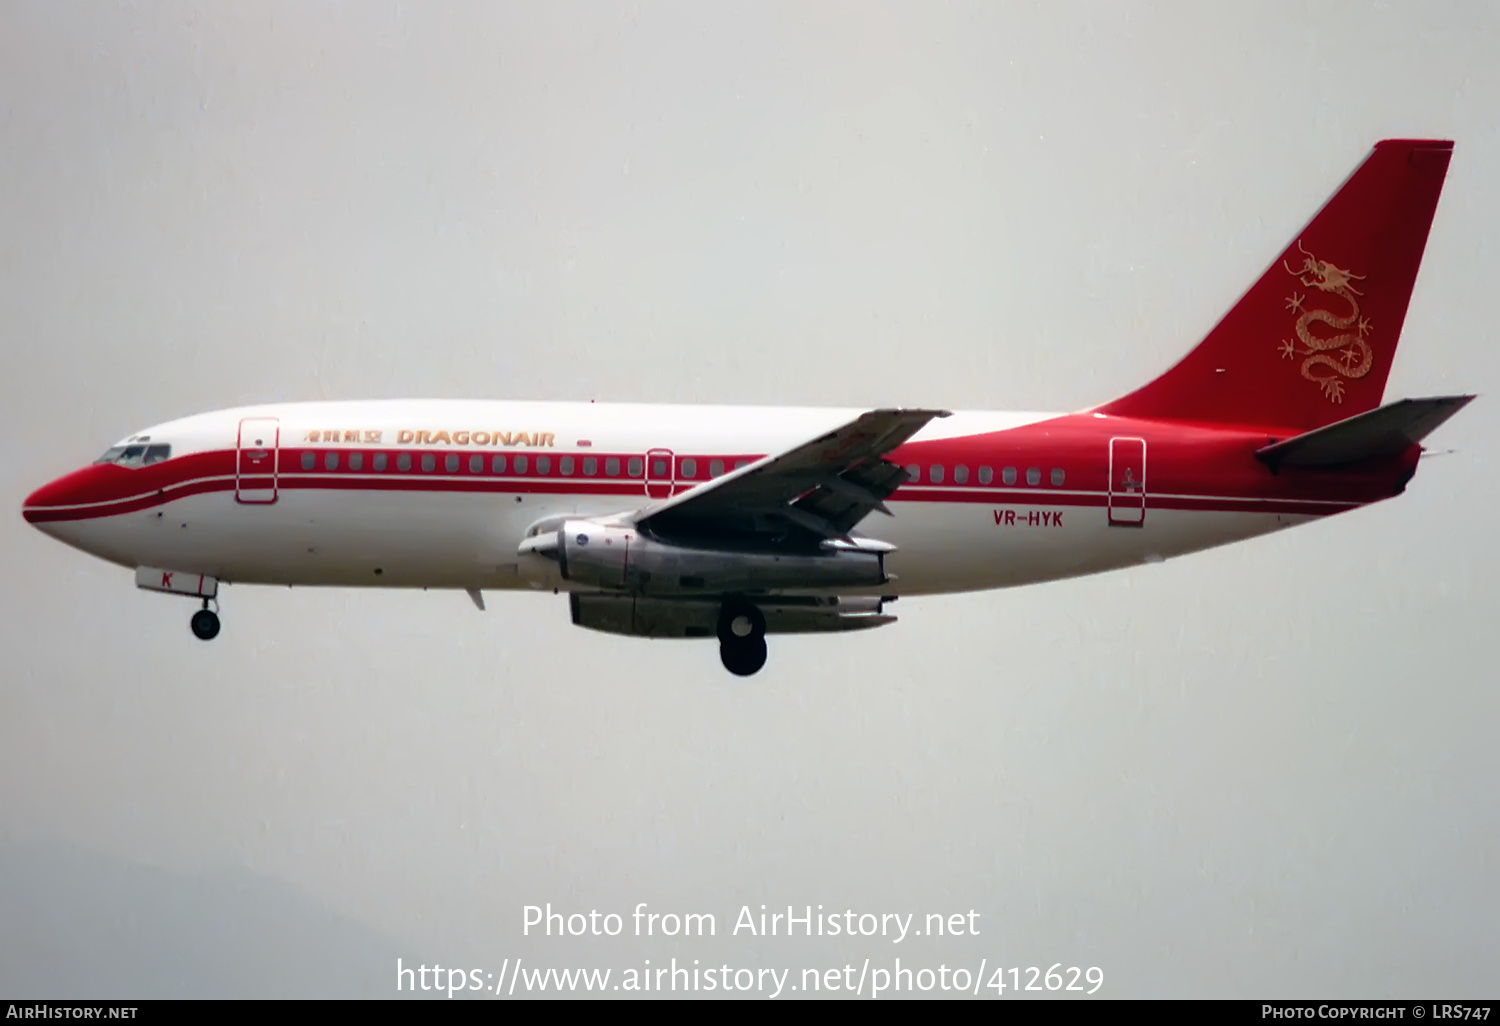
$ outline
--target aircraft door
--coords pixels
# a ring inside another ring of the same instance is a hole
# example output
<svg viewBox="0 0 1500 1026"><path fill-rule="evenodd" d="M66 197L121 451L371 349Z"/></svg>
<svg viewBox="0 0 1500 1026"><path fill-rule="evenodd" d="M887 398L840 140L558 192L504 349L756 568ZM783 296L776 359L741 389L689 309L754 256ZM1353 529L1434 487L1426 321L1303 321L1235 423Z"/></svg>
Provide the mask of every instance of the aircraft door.
<svg viewBox="0 0 1500 1026"><path fill-rule="evenodd" d="M245 504L268 504L276 502L278 493L279 421L275 418L247 418L240 421L236 457L236 501Z"/></svg>
<svg viewBox="0 0 1500 1026"><path fill-rule="evenodd" d="M1110 442L1109 463L1108 522L1110 526L1143 527L1146 502L1146 442L1140 438L1111 438Z"/></svg>
<svg viewBox="0 0 1500 1026"><path fill-rule="evenodd" d="M668 449L653 448L646 453L645 484L646 495L650 498L661 499L669 497L673 494L675 461L673 452Z"/></svg>

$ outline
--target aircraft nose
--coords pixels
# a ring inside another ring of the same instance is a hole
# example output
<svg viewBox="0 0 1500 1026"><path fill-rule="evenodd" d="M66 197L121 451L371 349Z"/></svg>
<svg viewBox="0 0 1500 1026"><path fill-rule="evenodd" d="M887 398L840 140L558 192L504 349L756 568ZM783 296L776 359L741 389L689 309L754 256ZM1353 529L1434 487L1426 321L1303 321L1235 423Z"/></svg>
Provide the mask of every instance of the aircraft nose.
<svg viewBox="0 0 1500 1026"><path fill-rule="evenodd" d="M49 537L85 552L124 565L135 565L128 535L120 535L120 511L129 509L129 498L142 493L148 484L136 476L139 472L109 464L94 464L69 473L38 488L25 499L21 510L24 519Z"/></svg>
<svg viewBox="0 0 1500 1026"><path fill-rule="evenodd" d="M88 502L97 476L94 467L85 467L54 480L33 491L24 501L22 512L24 518L30 523L44 530L47 524L66 518L67 511Z"/></svg>

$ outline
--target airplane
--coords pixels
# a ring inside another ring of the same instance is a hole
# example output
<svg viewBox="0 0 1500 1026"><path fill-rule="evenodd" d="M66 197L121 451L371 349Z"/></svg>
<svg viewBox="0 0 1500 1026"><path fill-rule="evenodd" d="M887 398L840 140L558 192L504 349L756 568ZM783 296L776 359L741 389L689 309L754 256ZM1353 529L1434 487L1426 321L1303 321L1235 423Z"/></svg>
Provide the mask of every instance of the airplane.
<svg viewBox="0 0 1500 1026"><path fill-rule="evenodd" d="M889 625L897 597L1006 588L1154 562L1334 515L1401 494L1415 473L1426 436L1474 398L1471 394L1380 403L1453 147L1447 140L1383 140L1205 338L1171 369L1127 395L1075 413L952 412L928 408L832 409L441 400L301 402L244 407L172 420L124 437L93 463L40 487L23 502L24 519L55 539L134 571L138 587L201 601L189 625L205 641L220 633L218 593L222 584L462 589L482 611L484 590L527 589L568 595L573 624L613 634L652 638L717 638L724 667L742 678L765 666L768 634L839 632Z"/></svg>

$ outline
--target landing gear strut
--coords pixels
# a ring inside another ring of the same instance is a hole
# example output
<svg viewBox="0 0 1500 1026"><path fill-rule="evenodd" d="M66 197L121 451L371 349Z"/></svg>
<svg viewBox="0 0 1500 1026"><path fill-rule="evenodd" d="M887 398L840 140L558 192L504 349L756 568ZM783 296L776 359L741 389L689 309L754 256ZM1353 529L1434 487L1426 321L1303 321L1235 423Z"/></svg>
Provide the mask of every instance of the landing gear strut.
<svg viewBox="0 0 1500 1026"><path fill-rule="evenodd" d="M205 598L203 607L193 615L190 621L191 630L196 637L205 641L213 639L218 635L221 626L219 616L209 608L209 600Z"/></svg>
<svg viewBox="0 0 1500 1026"><path fill-rule="evenodd" d="M745 677L753 675L764 666L767 656L764 615L754 604L741 600L729 600L724 603L719 620L717 632L721 645L721 660L726 669L738 676Z"/></svg>

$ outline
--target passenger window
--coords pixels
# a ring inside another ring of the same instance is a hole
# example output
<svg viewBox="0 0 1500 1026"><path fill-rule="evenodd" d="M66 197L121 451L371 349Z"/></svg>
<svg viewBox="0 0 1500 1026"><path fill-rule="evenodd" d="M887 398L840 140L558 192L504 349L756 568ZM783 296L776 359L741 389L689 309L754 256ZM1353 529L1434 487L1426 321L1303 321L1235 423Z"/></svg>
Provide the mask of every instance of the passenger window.
<svg viewBox="0 0 1500 1026"><path fill-rule="evenodd" d="M382 472L386 470L388 459L386 453L377 453L373 458L373 469L378 472Z"/></svg>
<svg viewBox="0 0 1500 1026"><path fill-rule="evenodd" d="M1065 473L1063 469L1059 468L1052 468L1050 475L1050 480L1053 487L1060 487L1064 484L1065 478Z"/></svg>
<svg viewBox="0 0 1500 1026"><path fill-rule="evenodd" d="M605 463L605 471L607 476L614 477L619 476L620 466L620 462L618 457L607 457Z"/></svg>
<svg viewBox="0 0 1500 1026"><path fill-rule="evenodd" d="M559 463L560 474L564 476L571 476L574 471L574 461L573 457L566 456L560 458Z"/></svg>
<svg viewBox="0 0 1500 1026"><path fill-rule="evenodd" d="M907 471L908 481L914 483L920 481L921 475L919 464L912 464L907 466Z"/></svg>
<svg viewBox="0 0 1500 1026"><path fill-rule="evenodd" d="M311 451L304 451L301 455L301 466L304 471L310 471L315 468L316 460L316 455Z"/></svg>
<svg viewBox="0 0 1500 1026"><path fill-rule="evenodd" d="M397 469L403 472L411 470L412 462L410 453L403 452L398 455L397 460Z"/></svg>
<svg viewBox="0 0 1500 1026"><path fill-rule="evenodd" d="M749 464L748 460L741 459L734 462L734 467L736 470L741 469Z"/></svg>
<svg viewBox="0 0 1500 1026"><path fill-rule="evenodd" d="M448 473L457 473L460 463L458 454L448 454L445 458L445 471Z"/></svg>
<svg viewBox="0 0 1500 1026"><path fill-rule="evenodd" d="M969 469L964 465L956 465L954 473L954 482L957 484L963 484L967 483L969 475Z"/></svg>
<svg viewBox="0 0 1500 1026"><path fill-rule="evenodd" d="M335 452L329 452L325 454L324 461L325 469L330 471L338 469L339 463L339 455Z"/></svg>
<svg viewBox="0 0 1500 1026"><path fill-rule="evenodd" d="M644 466L642 457L632 457L628 459L627 468L627 476L633 478L640 477Z"/></svg>
<svg viewBox="0 0 1500 1026"><path fill-rule="evenodd" d="M507 460L505 455L497 454L491 458L491 473L498 475L502 475L506 473L507 465Z"/></svg>
<svg viewBox="0 0 1500 1026"><path fill-rule="evenodd" d="M1002 483L1007 486L1015 485L1017 479L1016 467L1008 466L1002 470Z"/></svg>
<svg viewBox="0 0 1500 1026"><path fill-rule="evenodd" d="M355 452L349 455L348 461L349 469L356 471L361 471L363 464L363 454Z"/></svg>
<svg viewBox="0 0 1500 1026"><path fill-rule="evenodd" d="M598 467L596 457L585 457L582 462L582 468L585 476L596 476Z"/></svg>
<svg viewBox="0 0 1500 1026"><path fill-rule="evenodd" d="M546 475L550 474L551 466L551 458L547 456L537 457L536 464L536 471L538 475Z"/></svg>
<svg viewBox="0 0 1500 1026"><path fill-rule="evenodd" d="M659 478L663 478L667 476L668 472L668 465L666 460L661 458L652 459L652 476Z"/></svg>
<svg viewBox="0 0 1500 1026"><path fill-rule="evenodd" d="M151 445L146 450L143 461L143 465L149 465L155 463L164 461L170 458L170 445Z"/></svg>
<svg viewBox="0 0 1500 1026"><path fill-rule="evenodd" d="M696 460L691 457L686 457L681 462L681 471L684 478L690 479L696 477Z"/></svg>
<svg viewBox="0 0 1500 1026"><path fill-rule="evenodd" d="M436 462L434 453L424 453L421 458L421 468L423 472L431 472L435 470Z"/></svg>
<svg viewBox="0 0 1500 1026"><path fill-rule="evenodd" d="M483 473L484 461L482 455L475 453L470 456L469 463L469 472L472 474L479 474Z"/></svg>
<svg viewBox="0 0 1500 1026"><path fill-rule="evenodd" d="M709 478L715 478L724 474L725 465L723 459L711 459L709 466Z"/></svg>
<svg viewBox="0 0 1500 1026"><path fill-rule="evenodd" d="M993 472L992 468L986 465L979 468L978 475L978 480L981 485L990 485L993 480Z"/></svg>
<svg viewBox="0 0 1500 1026"><path fill-rule="evenodd" d="M524 455L519 455L514 458L513 464L515 473L519 475L525 475L528 469L528 457Z"/></svg>
<svg viewBox="0 0 1500 1026"><path fill-rule="evenodd" d="M944 479L944 470L941 464L932 464L929 469L929 479L931 483L938 484L942 483Z"/></svg>
<svg viewBox="0 0 1500 1026"><path fill-rule="evenodd" d="M1028 468L1026 475L1026 481L1028 485L1034 486L1040 483L1041 476L1039 468Z"/></svg>

